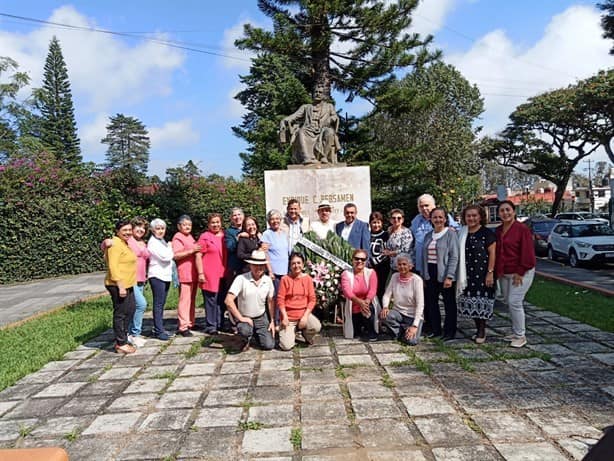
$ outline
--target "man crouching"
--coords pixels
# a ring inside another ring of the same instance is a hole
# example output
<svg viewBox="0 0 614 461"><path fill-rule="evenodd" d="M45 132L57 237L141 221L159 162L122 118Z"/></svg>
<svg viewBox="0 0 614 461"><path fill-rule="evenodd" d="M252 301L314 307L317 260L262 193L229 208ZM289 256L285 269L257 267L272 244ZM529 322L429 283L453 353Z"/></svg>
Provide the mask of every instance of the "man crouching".
<svg viewBox="0 0 614 461"><path fill-rule="evenodd" d="M251 340L254 335L260 347L265 350L271 350L275 347L274 334L275 330L274 317L274 288L273 283L269 276L264 274L267 262L265 252L255 249L251 254L251 258L245 260L249 264L250 272L238 275L233 282L225 299L228 310L235 320L238 332L245 342L241 351L249 350ZM238 297L238 308L236 301Z"/></svg>

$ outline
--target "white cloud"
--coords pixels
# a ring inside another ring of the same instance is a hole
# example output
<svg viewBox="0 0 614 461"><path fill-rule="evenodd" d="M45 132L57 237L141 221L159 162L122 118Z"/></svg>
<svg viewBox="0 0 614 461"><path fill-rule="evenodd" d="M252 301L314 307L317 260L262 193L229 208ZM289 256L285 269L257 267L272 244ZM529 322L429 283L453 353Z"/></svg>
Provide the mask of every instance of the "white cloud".
<svg viewBox="0 0 614 461"><path fill-rule="evenodd" d="M102 155L106 150L106 146L99 141L106 136L106 126L109 122L108 115L101 113L96 115L92 121L82 126L79 130L79 135L81 142L81 149L88 159L91 159L99 163L102 161Z"/></svg>
<svg viewBox="0 0 614 461"><path fill-rule="evenodd" d="M50 39L54 34L59 39L67 66L73 94L83 101L82 110L89 113L103 112L120 102L124 105L134 104L152 96L167 95L172 92L171 79L173 72L183 64L185 56L182 51L144 40L132 45L126 39L107 34L86 31L44 26L26 34L12 32L0 31L0 47L3 55L10 56L20 64L20 70L29 72L33 86L39 86L42 79L43 69ZM81 14L72 6L62 6L54 11L48 21L82 27L97 28L95 22ZM162 35L155 38L163 39Z"/></svg>
<svg viewBox="0 0 614 461"><path fill-rule="evenodd" d="M599 13L595 8L583 6L574 6L553 17L539 40L527 49L521 49L515 46L508 36L501 30L492 31L475 42L471 49L465 53L448 55L446 60L456 66L468 80L478 85L485 99L486 112L482 115L486 134L492 134L504 128L510 113L527 98L552 89L566 86L594 74L599 70L610 67L612 62L608 52L610 44L601 36L602 32Z"/></svg>
<svg viewBox="0 0 614 461"><path fill-rule="evenodd" d="M457 0L422 0L412 14L412 24L410 28L410 32L416 32L422 35L433 34L442 28L447 16L456 6Z"/></svg>
<svg viewBox="0 0 614 461"><path fill-rule="evenodd" d="M242 85L237 85L231 89L228 93L228 103L223 110L231 117L237 119L241 118L243 115L247 113L247 109L242 105L240 101L234 97L241 91L246 88Z"/></svg>
<svg viewBox="0 0 614 461"><path fill-rule="evenodd" d="M195 144L200 140L200 133L195 130L192 124L192 120L187 118L175 121L170 121L159 127L152 127L148 129L152 149L158 150L162 148L171 147L180 147Z"/></svg>
<svg viewBox="0 0 614 461"><path fill-rule="evenodd" d="M244 24L248 23L255 27L263 27L265 26L249 18L243 18L231 27L224 30L223 37L221 44L224 54L229 57L221 58L224 67L232 69L237 69L242 72L248 70L251 64L251 59L256 55L252 52L247 50L240 50L234 44L236 40L243 37Z"/></svg>

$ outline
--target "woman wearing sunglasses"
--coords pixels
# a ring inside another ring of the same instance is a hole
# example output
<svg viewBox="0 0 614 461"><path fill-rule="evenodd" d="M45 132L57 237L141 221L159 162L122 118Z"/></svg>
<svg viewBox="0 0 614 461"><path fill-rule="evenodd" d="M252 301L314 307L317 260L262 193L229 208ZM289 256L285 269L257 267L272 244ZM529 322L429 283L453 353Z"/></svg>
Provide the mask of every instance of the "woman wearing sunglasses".
<svg viewBox="0 0 614 461"><path fill-rule="evenodd" d="M367 251L362 249L356 249L352 256L352 269L344 271L341 276L341 288L346 301L344 308L344 337L349 338L360 337L368 341L377 341L377 318L379 314L379 303L376 296L378 282L375 270L365 267L368 256Z"/></svg>

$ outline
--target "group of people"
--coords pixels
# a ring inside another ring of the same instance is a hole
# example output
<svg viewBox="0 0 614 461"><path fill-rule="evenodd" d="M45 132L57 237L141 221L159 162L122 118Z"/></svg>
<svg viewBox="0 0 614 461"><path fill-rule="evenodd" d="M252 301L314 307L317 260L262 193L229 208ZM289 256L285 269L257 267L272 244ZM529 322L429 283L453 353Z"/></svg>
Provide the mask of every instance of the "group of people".
<svg viewBox="0 0 614 461"><path fill-rule="evenodd" d="M486 322L492 317L497 282L511 314L512 334L506 337L514 348L526 345L523 299L532 282L535 264L533 245L528 229L516 220L514 203L501 201L498 212L502 223L494 232L485 227L485 211L478 205L469 205L461 212L461 226L427 193L418 198L418 214L406 228L403 210L391 209L388 224L380 211L371 213L368 223L357 219L357 206L352 203L344 204L344 221L335 224L331 219L332 205L324 200L317 208L318 219L313 221L301 215L301 204L292 198L287 204L286 214L271 209L266 216L268 228L262 232L255 217L245 216L240 208L232 209L229 228L223 230L221 214L209 214L207 229L197 240L191 235L192 219L184 215L178 219L177 231L170 242L165 241L166 225L160 218L149 223L151 237L144 243L148 223L142 218L117 222L116 236L103 242L108 268L105 284L111 295L114 307L113 323L117 352L130 353L143 344L141 329L146 302L141 290L148 280L153 292L153 336L166 341L171 335L163 327L163 311L175 264L179 287L177 334L191 336L191 330L199 328L195 321L195 307L198 288L202 290L205 308L204 332L211 334L233 330L243 338L243 350L255 342L264 350L275 348L277 335L280 350L291 350L298 336L309 345L321 328L320 316L313 315L317 305L313 279L304 271L306 262L301 252L294 252L295 244L306 231L313 231L322 239L331 231L354 248L351 267L341 275L343 333L348 338L359 337L372 342L385 334L412 345L418 344L421 336L453 339L456 335L457 315L474 319L476 327L475 342L481 345L486 339ZM444 307L443 328L439 305L440 296Z"/></svg>

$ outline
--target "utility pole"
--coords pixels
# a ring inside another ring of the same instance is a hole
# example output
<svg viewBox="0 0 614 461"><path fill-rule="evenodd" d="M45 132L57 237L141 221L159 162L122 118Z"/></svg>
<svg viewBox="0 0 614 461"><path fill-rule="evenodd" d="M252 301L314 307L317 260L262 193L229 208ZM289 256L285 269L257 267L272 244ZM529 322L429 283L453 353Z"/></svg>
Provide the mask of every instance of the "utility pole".
<svg viewBox="0 0 614 461"><path fill-rule="evenodd" d="M590 212L594 214L594 198L592 182L592 174L591 165L592 159L588 159L584 161L584 163L588 163L588 178L589 190L589 194Z"/></svg>

